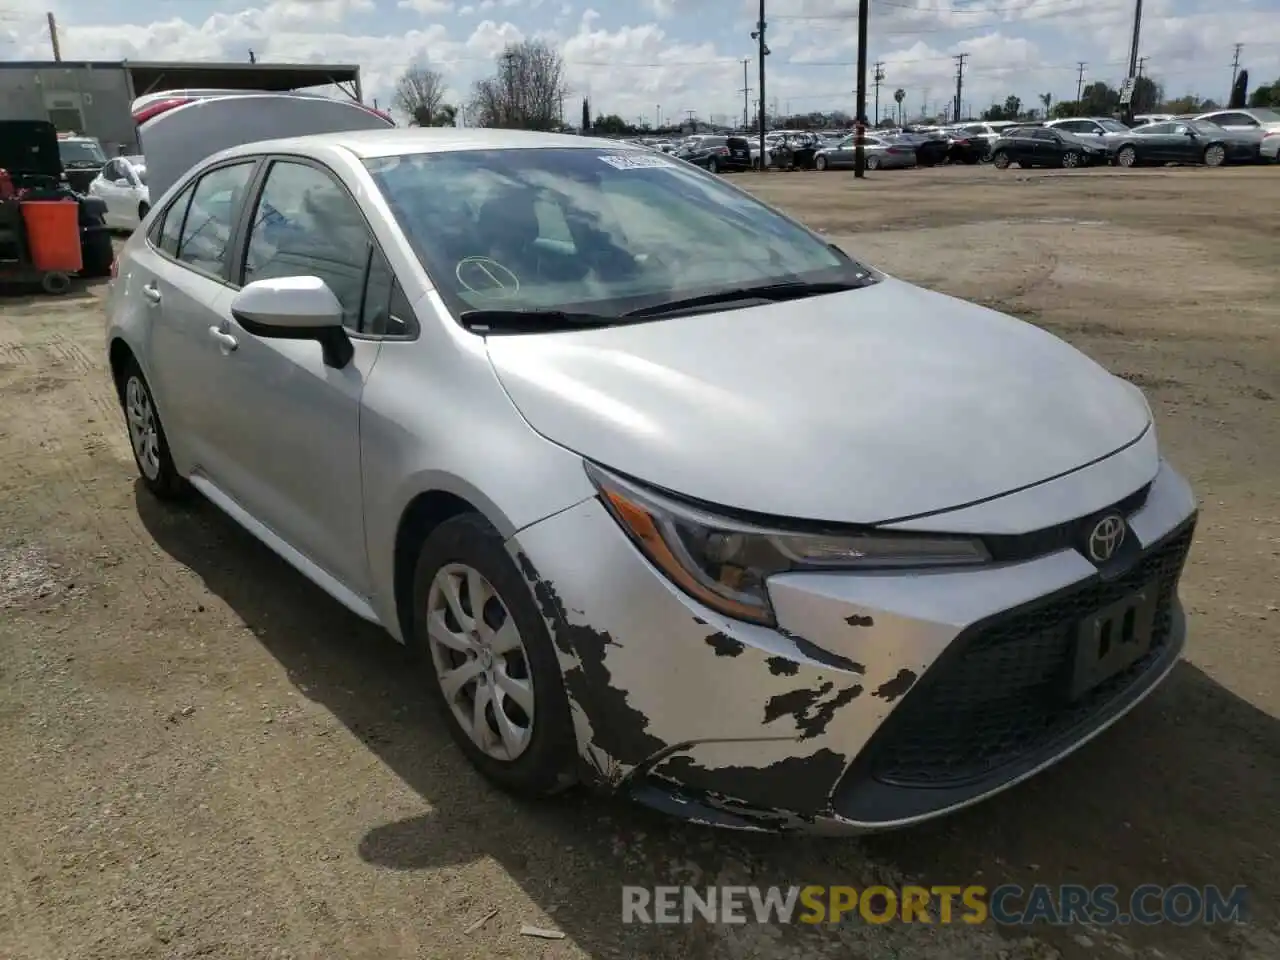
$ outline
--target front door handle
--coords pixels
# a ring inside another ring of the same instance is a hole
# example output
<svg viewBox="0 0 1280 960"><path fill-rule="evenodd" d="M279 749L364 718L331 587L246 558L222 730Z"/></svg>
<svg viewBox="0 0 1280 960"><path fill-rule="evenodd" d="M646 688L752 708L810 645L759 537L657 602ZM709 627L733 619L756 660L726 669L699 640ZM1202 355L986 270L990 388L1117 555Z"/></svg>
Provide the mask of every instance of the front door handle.
<svg viewBox="0 0 1280 960"><path fill-rule="evenodd" d="M151 305L158 305L161 300L161 294L158 288L153 284L146 284L141 288L143 296Z"/></svg>
<svg viewBox="0 0 1280 960"><path fill-rule="evenodd" d="M238 341L235 336L222 330L216 326L212 326L208 328L209 335L217 342L224 353L228 353L237 349L238 345Z"/></svg>

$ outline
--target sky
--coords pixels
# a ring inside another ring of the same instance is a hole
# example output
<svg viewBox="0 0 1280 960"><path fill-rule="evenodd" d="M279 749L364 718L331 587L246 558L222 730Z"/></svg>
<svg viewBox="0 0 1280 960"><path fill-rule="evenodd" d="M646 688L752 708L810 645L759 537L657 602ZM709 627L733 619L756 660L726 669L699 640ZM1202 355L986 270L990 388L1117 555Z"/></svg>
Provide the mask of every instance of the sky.
<svg viewBox="0 0 1280 960"><path fill-rule="evenodd" d="M360 64L366 101L388 107L396 78L413 64L427 64L441 73L449 87L448 102L464 102L473 82L493 72L494 57L508 42L544 38L561 50L574 100L565 107L568 120L580 117L579 97L590 97L593 113L614 113L635 124L696 114L701 119L742 117L745 57L751 101L759 95L753 31L759 0L128 0L0 0L0 60L47 59L51 55L45 12L55 13L64 59L247 60L251 49L260 62L328 62ZM902 88L908 117L954 98L958 54L966 54L962 101L967 115L1014 94L1031 107L1047 92L1055 101L1074 99L1082 60L1084 83L1102 79L1116 86L1126 74L1135 0L870 0L869 59L884 63L879 111L889 114L895 89ZM1224 101L1229 91L1236 43L1254 86L1280 78L1280 0L1144 0L1140 53L1146 74L1162 82L1168 97L1191 93ZM857 0L768 0L766 100L784 112L853 110L857 43ZM875 112L874 88L868 85L868 116Z"/></svg>

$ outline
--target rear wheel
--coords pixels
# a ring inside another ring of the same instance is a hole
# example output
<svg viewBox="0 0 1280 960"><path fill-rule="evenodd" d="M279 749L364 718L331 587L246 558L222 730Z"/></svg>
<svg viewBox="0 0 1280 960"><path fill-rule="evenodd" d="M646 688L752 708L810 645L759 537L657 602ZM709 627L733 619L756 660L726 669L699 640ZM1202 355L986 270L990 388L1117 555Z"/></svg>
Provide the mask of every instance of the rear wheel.
<svg viewBox="0 0 1280 960"><path fill-rule="evenodd" d="M1225 163L1226 155L1225 147L1220 144L1212 144L1205 149L1203 159L1206 166L1213 167L1217 167L1221 166Z"/></svg>
<svg viewBox="0 0 1280 960"><path fill-rule="evenodd" d="M1081 162L1081 155L1075 151L1067 151L1063 156L1061 161L1063 168L1072 169L1079 167Z"/></svg>
<svg viewBox="0 0 1280 960"><path fill-rule="evenodd" d="M42 274L41 285L43 291L50 295L59 296L67 293L71 286L71 279L65 272L53 271Z"/></svg>
<svg viewBox="0 0 1280 960"><path fill-rule="evenodd" d="M719 172L719 166L716 158L713 157L709 160L707 169L710 173L715 174Z"/></svg>
<svg viewBox="0 0 1280 960"><path fill-rule="evenodd" d="M149 387L137 363L131 359L121 372L120 395L135 461L144 484L153 495L162 500L179 499L189 491L187 481L179 475L173 462L165 433Z"/></svg>
<svg viewBox="0 0 1280 960"><path fill-rule="evenodd" d="M881 165L881 160L879 156L873 155L866 157L865 162L866 169L873 170L878 170Z"/></svg>
<svg viewBox="0 0 1280 960"><path fill-rule="evenodd" d="M1136 150L1133 146L1127 145L1121 148L1117 154L1116 161L1119 166L1127 168L1137 166L1137 157Z"/></svg>
<svg viewBox="0 0 1280 960"><path fill-rule="evenodd" d="M995 167L999 169L1007 169L1010 164L1010 157L1006 151L1001 150L996 152L992 157L992 161Z"/></svg>
<svg viewBox="0 0 1280 960"><path fill-rule="evenodd" d="M814 164L816 169L819 171L825 171L828 167L828 162L827 157L823 155L819 155L815 160Z"/></svg>

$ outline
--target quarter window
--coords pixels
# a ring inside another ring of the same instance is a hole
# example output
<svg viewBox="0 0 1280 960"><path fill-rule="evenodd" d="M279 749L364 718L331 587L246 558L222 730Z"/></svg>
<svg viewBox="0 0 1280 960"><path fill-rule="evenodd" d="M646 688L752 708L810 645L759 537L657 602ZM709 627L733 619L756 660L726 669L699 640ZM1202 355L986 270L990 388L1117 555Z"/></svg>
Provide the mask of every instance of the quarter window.
<svg viewBox="0 0 1280 960"><path fill-rule="evenodd" d="M179 260L205 273L220 277L224 274L230 241L243 199L243 194L254 167L253 161L218 168L206 174L197 182L182 230L177 256Z"/></svg>
<svg viewBox="0 0 1280 960"><path fill-rule="evenodd" d="M193 186L188 186L168 207L159 222L155 225L152 240L155 245L168 256L176 258L178 254L180 238L183 224L193 192Z"/></svg>
<svg viewBox="0 0 1280 960"><path fill-rule="evenodd" d="M275 161L270 169L253 216L244 262L243 283L290 276L314 276L326 281L343 307L344 325L356 331L362 330L362 305L365 276L373 241L363 217L349 194L328 174L311 165L287 161Z"/></svg>

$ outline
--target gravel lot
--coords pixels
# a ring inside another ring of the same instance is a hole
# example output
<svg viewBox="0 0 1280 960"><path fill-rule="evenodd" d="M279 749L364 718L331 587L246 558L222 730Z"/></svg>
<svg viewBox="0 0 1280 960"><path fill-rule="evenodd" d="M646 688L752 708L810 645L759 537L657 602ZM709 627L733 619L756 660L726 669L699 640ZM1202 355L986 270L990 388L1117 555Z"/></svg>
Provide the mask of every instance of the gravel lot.
<svg viewBox="0 0 1280 960"><path fill-rule="evenodd" d="M1274 169L1051 172L995 171L984 167L879 173L860 183L845 173L744 175L735 180L826 232L856 254L906 279L998 307L1050 328L1146 389L1156 411L1163 447L1195 483L1204 511L1183 588L1193 630L1186 659L1165 686L1116 728L1047 774L987 804L924 829L855 841L739 837L670 822L618 802L578 797L528 808L490 790L466 765L420 697L402 650L320 593L209 506L163 509L136 487L124 427L104 370L99 287L62 300L5 296L0 307L0 959L93 958L716 958L759 957L928 958L1270 958L1280 957L1280 411L1280 172ZM1253 918L1243 928L994 929L933 926L806 928L622 927L619 888L623 883L853 883L913 878L930 883L1249 884ZM520 936L524 923L564 931L558 942Z"/></svg>

